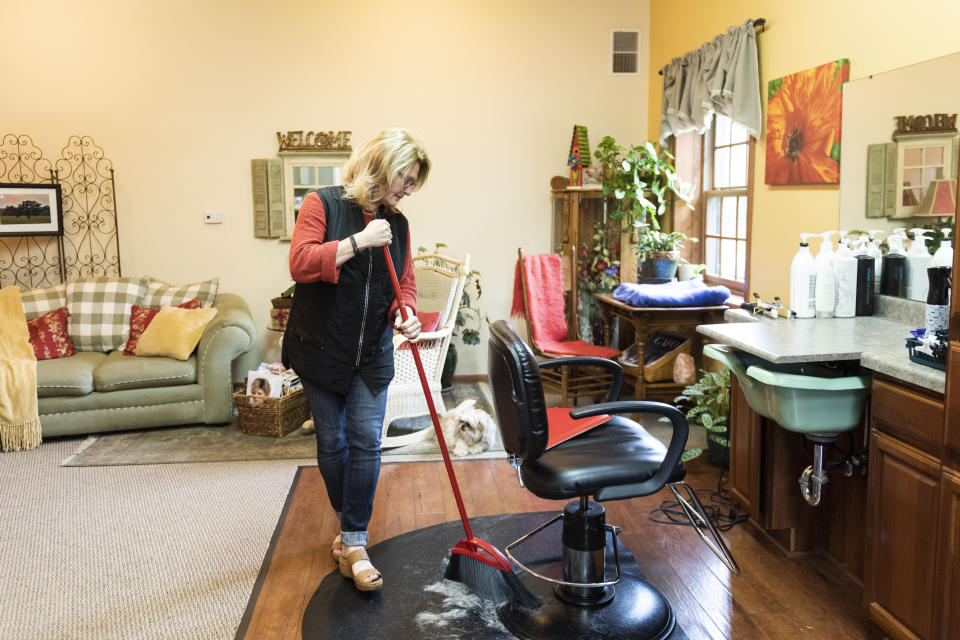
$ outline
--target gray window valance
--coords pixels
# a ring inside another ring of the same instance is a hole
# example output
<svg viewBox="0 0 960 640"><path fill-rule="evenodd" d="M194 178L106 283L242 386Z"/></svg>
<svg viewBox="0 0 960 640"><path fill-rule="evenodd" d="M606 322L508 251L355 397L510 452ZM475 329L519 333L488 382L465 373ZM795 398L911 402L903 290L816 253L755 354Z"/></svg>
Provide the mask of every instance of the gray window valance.
<svg viewBox="0 0 960 640"><path fill-rule="evenodd" d="M753 138L758 138L762 127L761 100L754 20L750 19L740 26L733 26L699 48L674 59L662 69L663 87L660 135L661 144L669 136L694 130L701 134L707 129L715 112L726 115L746 129Z"/></svg>

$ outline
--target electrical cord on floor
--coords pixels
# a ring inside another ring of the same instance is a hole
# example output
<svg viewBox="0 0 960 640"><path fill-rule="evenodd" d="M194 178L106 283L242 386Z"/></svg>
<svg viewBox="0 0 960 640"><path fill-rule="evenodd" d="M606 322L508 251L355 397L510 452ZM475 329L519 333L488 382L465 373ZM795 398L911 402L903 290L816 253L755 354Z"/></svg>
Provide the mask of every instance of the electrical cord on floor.
<svg viewBox="0 0 960 640"><path fill-rule="evenodd" d="M729 490L724 487L726 481L723 470L721 469L716 490L702 489L695 492L703 507L705 513L715 528L719 531L727 531L748 519L747 514L741 512L741 506L729 494ZM660 507L651 511L648 517L653 521L661 524L684 525L691 526L690 522L679 503L675 499L661 502Z"/></svg>

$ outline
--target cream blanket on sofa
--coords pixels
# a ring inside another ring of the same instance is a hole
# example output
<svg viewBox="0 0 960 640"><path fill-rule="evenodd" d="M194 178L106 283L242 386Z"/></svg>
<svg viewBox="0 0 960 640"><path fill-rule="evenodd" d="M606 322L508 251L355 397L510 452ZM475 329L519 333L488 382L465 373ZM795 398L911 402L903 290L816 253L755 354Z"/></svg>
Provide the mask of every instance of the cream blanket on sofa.
<svg viewBox="0 0 960 640"><path fill-rule="evenodd" d="M0 288L0 445L3 451L17 451L35 448L42 441L37 398L37 364L33 349L29 341L29 335L23 310L19 288L15 286Z"/></svg>

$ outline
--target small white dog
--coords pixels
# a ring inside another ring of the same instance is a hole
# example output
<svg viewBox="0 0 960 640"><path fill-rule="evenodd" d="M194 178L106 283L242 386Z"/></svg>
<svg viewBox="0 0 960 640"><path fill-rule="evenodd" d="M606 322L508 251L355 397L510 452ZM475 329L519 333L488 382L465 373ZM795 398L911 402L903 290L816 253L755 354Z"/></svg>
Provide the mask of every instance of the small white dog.
<svg viewBox="0 0 960 640"><path fill-rule="evenodd" d="M462 402L456 407L446 412L440 416L440 424L448 450L456 456L460 457L485 451L490 448L495 439L496 425L488 413L476 407L476 400L469 399Z"/></svg>

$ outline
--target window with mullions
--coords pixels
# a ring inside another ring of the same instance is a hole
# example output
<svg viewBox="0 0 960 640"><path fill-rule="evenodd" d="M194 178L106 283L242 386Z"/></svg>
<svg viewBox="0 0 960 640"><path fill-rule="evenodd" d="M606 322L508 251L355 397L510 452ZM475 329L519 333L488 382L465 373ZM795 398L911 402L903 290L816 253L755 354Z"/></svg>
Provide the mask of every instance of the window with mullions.
<svg viewBox="0 0 960 640"><path fill-rule="evenodd" d="M727 285L734 292L744 296L747 276L749 244L749 222L750 164L752 145L747 131L724 115L717 114L710 129L704 135L704 146L702 244L702 258L706 268L705 279L709 282Z"/></svg>

